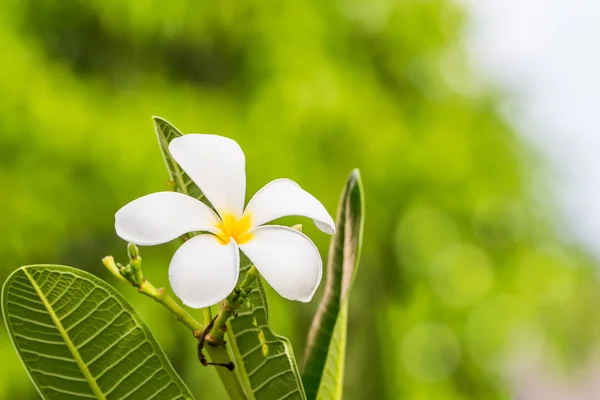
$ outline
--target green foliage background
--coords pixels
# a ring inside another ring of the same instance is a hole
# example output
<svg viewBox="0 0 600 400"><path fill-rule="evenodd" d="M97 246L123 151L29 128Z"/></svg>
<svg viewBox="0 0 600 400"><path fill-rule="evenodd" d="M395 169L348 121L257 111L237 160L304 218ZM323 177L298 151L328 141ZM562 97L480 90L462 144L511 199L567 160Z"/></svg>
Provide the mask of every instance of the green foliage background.
<svg viewBox="0 0 600 400"><path fill-rule="evenodd" d="M540 206L533 198L534 189L545 187L532 172L541 166L499 114L500 99L479 82L467 65L460 42L465 13L453 1L445 0L257 2L232 3L184 0L135 2L120 0L61 1L7 0L0 2L0 45L4 56L0 70L0 281L20 265L39 263L69 264L105 277L132 301L198 399L222 397L214 371L198 366L193 339L163 309L107 276L99 260L108 253L125 260L125 244L116 237L113 227L114 211L136 197L162 189L167 176L149 116L162 115L186 132L216 133L237 139L247 155L248 196L272 179L289 176L321 200L332 214L348 172L359 166L366 191L366 226L361 268L351 296L346 399L499 399L509 397L507 370L517 377L532 359L582 361L599 334L597 273L586 255L558 240L553 225L553 208ZM274 330L290 338L300 359L315 305L295 304L271 295ZM0 398L37 398L2 326L0 332ZM178 244L143 249L146 273L156 285L167 285L167 265ZM305 229L325 255L329 239L305 220Z"/></svg>

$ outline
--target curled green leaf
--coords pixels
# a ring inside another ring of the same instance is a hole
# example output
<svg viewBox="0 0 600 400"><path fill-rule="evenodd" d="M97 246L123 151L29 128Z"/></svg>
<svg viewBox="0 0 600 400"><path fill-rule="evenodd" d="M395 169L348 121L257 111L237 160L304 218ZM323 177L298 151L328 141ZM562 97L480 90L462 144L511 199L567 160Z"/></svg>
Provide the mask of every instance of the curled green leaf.
<svg viewBox="0 0 600 400"><path fill-rule="evenodd" d="M364 219L364 198L359 171L355 169L350 175L341 196L337 215L336 232L330 244L324 295L314 319L309 333L305 355L305 364L302 378L308 399L342 399L342 392L347 320L348 295L358 267L362 242Z"/></svg>

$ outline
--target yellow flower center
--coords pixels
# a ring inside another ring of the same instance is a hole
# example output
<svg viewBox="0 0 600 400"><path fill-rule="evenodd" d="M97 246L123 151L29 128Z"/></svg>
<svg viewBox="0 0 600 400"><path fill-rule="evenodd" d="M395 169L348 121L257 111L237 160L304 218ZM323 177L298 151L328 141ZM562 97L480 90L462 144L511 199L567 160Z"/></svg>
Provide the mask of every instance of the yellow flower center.
<svg viewBox="0 0 600 400"><path fill-rule="evenodd" d="M219 240L223 245L229 243L230 238L233 238L237 244L243 244L248 242L253 236L249 231L251 226L251 214L245 214L238 220L234 215L223 213L222 219L216 226L220 232L216 233Z"/></svg>

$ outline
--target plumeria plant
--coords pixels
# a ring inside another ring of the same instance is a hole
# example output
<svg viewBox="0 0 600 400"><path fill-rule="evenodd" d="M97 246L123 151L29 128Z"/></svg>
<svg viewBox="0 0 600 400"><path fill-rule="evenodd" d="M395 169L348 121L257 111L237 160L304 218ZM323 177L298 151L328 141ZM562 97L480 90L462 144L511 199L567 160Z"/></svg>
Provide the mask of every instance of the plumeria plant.
<svg viewBox="0 0 600 400"><path fill-rule="evenodd" d="M154 117L154 126L170 177L167 191L149 194L130 202L117 211L115 217L116 234L127 242L128 262L124 265L107 256L102 261L117 279L129 284L167 309L191 332L200 366L215 368L230 399L342 399L342 393L349 292L357 269L362 239L364 204L361 181L357 169L351 173L343 189L335 222L320 201L289 179L277 179L263 186L244 207L246 193L245 156L237 142L221 136L204 134L183 134L165 119ZM104 399L193 399L192 394L175 371L147 327L127 301L109 284L83 270L57 265L32 265L18 268L6 281L2 290L2 307L5 323L15 348L41 397L47 399L91 398ZM298 366L291 343L271 330L263 280L285 299L310 302L322 280L323 268L319 250L298 225L291 227L268 224L283 216L310 217L321 231L332 236L327 266L324 293L309 332L302 371ZM168 281L179 301L151 283L144 276L139 246L159 245L179 238L182 243L173 256L168 269Z"/></svg>

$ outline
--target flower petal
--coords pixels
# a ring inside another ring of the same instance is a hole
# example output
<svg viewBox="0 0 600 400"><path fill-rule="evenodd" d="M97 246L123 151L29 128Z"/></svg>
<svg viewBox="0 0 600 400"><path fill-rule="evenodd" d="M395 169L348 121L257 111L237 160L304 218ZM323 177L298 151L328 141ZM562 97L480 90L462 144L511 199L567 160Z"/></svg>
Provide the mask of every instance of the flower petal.
<svg viewBox="0 0 600 400"><path fill-rule="evenodd" d="M194 231L206 231L215 232L219 220L216 214L207 206L201 202L189 196L175 192L158 192L141 197L129 203L116 212L115 219L115 228L118 236L129 242L141 245L154 245L164 243L172 240L183 234Z"/></svg>
<svg viewBox="0 0 600 400"><path fill-rule="evenodd" d="M169 280L174 293L187 305L194 308L201 308L213 305L219 302L229 295L234 289L238 279L239 269L239 252L235 241L231 240L226 244L221 244L215 236L208 234L203 234L194 237L184 243L176 252L169 267Z"/></svg>
<svg viewBox="0 0 600 400"><path fill-rule="evenodd" d="M233 214L238 219L241 215L243 210L246 184L245 167L245 157L241 148L234 140L220 136L205 134L188 134L170 141L169 150L171 155L196 184L222 217L226 214Z"/></svg>
<svg viewBox="0 0 600 400"><path fill-rule="evenodd" d="M322 261L319 253L313 242L304 234L291 228L273 225L259 227L251 231L253 236L251 240L238 246L253 263L268 283L284 298L306 302L311 300L321 280L322 274Z"/></svg>
<svg viewBox="0 0 600 400"><path fill-rule="evenodd" d="M245 213L252 216L252 226L255 227L284 216L305 216L313 219L317 227L322 231L329 234L335 233L335 223L323 205L313 196L304 190L296 183L288 179L277 179L269 183L262 188L255 194L246 207Z"/></svg>

